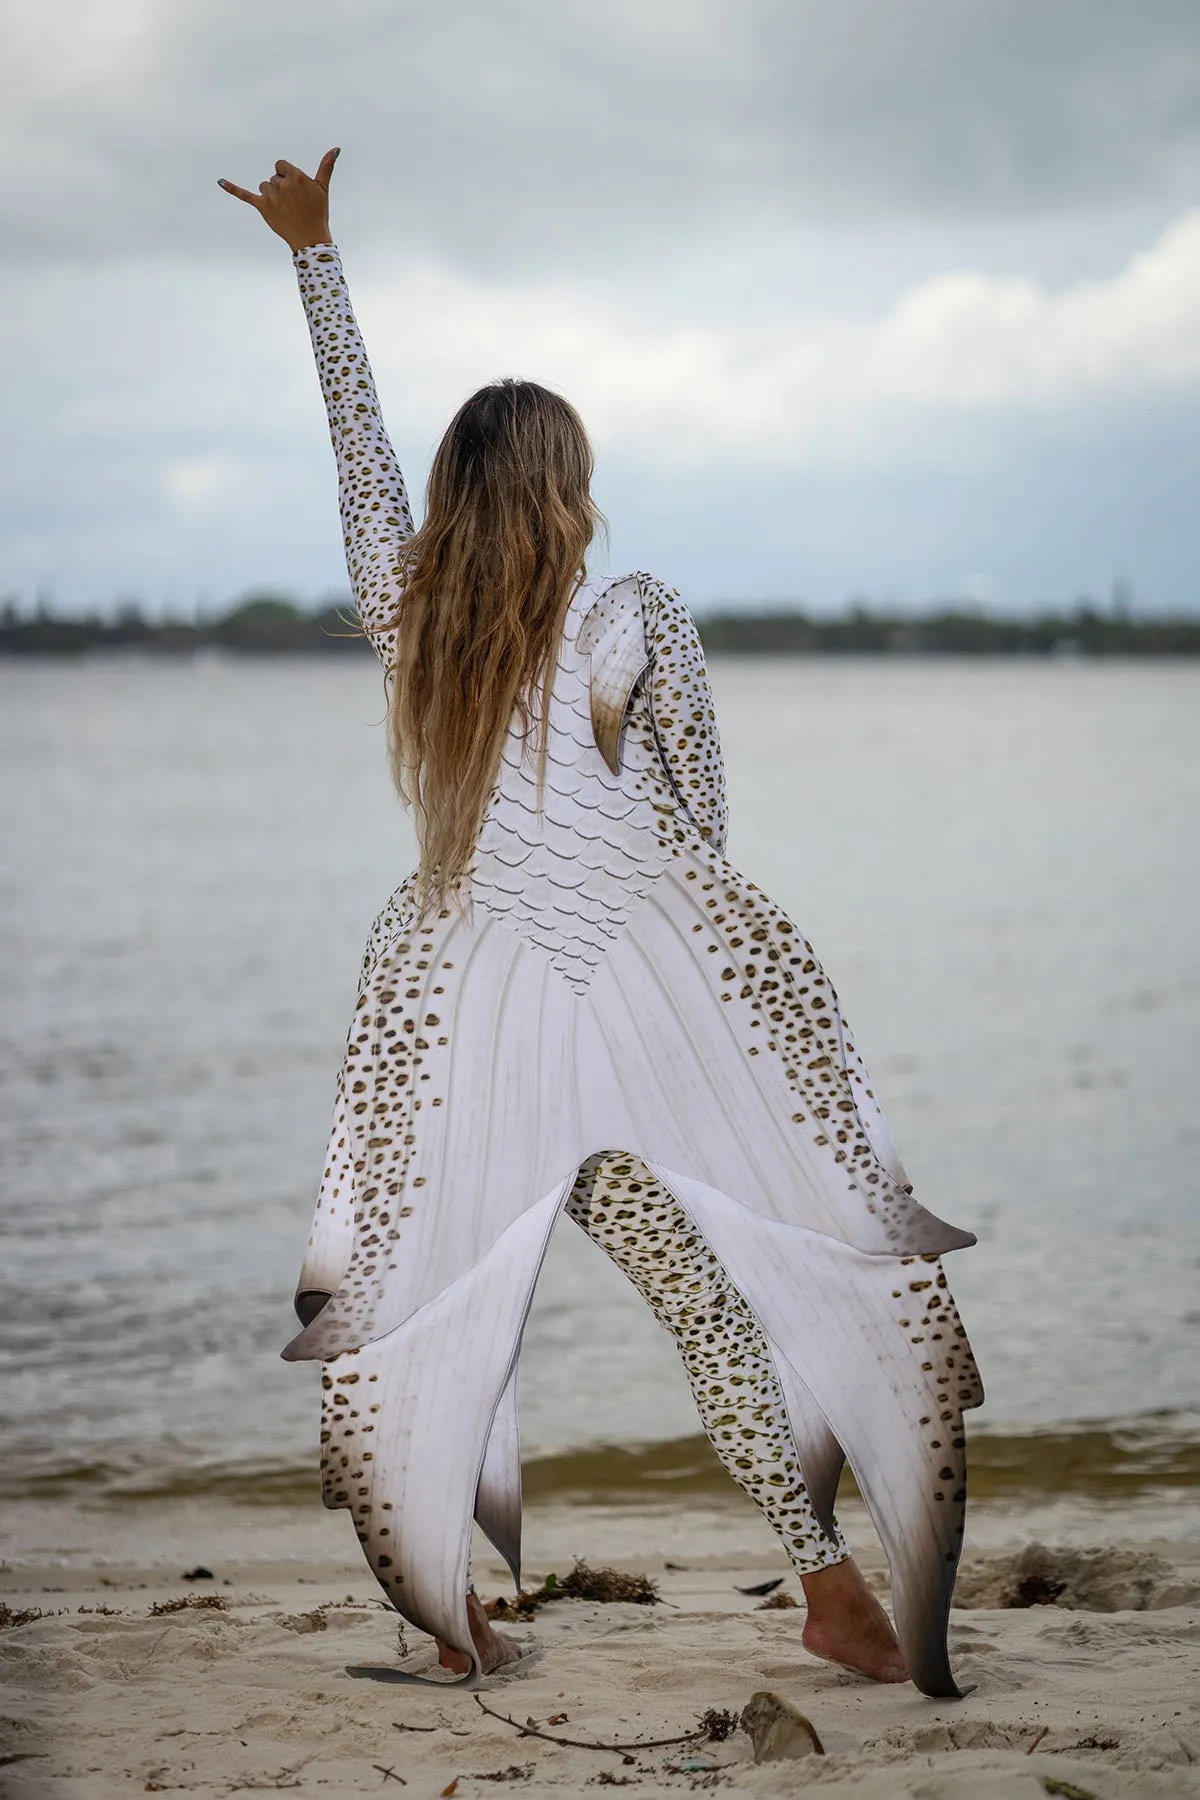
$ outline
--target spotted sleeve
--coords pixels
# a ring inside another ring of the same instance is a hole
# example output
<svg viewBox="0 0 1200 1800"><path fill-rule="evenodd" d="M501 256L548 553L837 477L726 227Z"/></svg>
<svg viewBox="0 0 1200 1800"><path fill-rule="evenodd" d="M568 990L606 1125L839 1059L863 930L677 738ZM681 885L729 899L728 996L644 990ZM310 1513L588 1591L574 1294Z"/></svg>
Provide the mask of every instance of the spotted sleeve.
<svg viewBox="0 0 1200 1800"><path fill-rule="evenodd" d="M652 577L639 575L650 660L648 683L650 710L658 745L675 793L702 833L719 852L724 852L728 824L724 769L713 700L700 637L690 611L677 592Z"/></svg>
<svg viewBox="0 0 1200 1800"><path fill-rule="evenodd" d="M320 378L339 475L339 499L348 572L359 618L386 669L394 660L394 633L387 629L397 610L401 590L397 553L414 528L404 480L381 416L375 386L365 347L353 312L338 250L330 243L297 250L293 258Z"/></svg>

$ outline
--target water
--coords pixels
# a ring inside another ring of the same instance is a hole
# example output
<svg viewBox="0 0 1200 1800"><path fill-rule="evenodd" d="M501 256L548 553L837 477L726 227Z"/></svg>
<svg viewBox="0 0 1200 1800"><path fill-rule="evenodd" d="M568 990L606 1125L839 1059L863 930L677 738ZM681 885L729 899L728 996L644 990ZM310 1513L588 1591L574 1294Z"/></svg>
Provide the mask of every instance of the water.
<svg viewBox="0 0 1200 1800"><path fill-rule="evenodd" d="M312 1494L316 1371L279 1364L363 940L376 909L413 862L412 836L383 770L381 685L371 661L121 661L0 667L3 1258L0 1303L0 1492L13 1499L107 1493ZM1200 1030L1200 670L1193 666L890 662L718 663L714 675L730 771L733 859L787 906L831 968L922 1199L981 1237L950 1269L988 1385L992 1465L1035 1485L1081 1467L1068 1442L1117 1473L1196 1485L1193 1413L1200 1400L1200 1124L1193 1094ZM696 1422L671 1346L601 1255L568 1225L555 1242L525 1343L522 1406L531 1456L685 1439ZM1134 1418L1124 1431L1073 1425Z"/></svg>

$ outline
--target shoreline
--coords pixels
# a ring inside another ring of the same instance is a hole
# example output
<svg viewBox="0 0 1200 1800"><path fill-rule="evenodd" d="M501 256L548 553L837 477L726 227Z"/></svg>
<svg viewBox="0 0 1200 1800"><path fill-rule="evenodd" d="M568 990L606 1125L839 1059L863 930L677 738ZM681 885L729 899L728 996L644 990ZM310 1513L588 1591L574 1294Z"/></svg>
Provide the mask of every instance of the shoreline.
<svg viewBox="0 0 1200 1800"><path fill-rule="evenodd" d="M76 1575L113 1568L159 1572L202 1564L291 1564L344 1560L353 1566L361 1555L346 1513L326 1511L315 1488L307 1500L281 1505L213 1501L211 1497L10 1501L0 1512L0 1594L17 1572ZM525 1501L525 1539L530 1553L569 1562L571 1554L608 1561L648 1554L671 1560L680 1535L696 1553L784 1561L775 1536L752 1503L727 1482L728 1491L688 1492L664 1483L637 1494L596 1497L569 1493ZM1152 1489L1120 1500L1091 1500L1071 1495L1026 1495L1009 1502L968 1501L965 1557L1016 1550L1033 1541L1077 1548L1097 1544L1126 1547L1200 1543L1200 1494L1195 1490ZM862 1501L843 1492L836 1512L855 1553L877 1550L877 1541Z"/></svg>
<svg viewBox="0 0 1200 1800"><path fill-rule="evenodd" d="M1200 1492L1200 1410L1180 1405L1127 1416L1071 1418L1024 1424L966 1420L971 1500L1027 1507L1063 1497L1109 1502L1134 1502L1148 1494ZM319 1494L315 1444L296 1457L223 1462L177 1440L107 1447L107 1457L63 1462L59 1446L24 1450L0 1472L0 1501L118 1505L199 1500L238 1505L309 1506ZM563 1500L588 1503L651 1504L665 1492L691 1499L728 1496L730 1480L704 1433L675 1437L536 1446L526 1449L522 1464L525 1499L531 1505ZM851 1472L843 1473L840 1504L859 1499Z"/></svg>

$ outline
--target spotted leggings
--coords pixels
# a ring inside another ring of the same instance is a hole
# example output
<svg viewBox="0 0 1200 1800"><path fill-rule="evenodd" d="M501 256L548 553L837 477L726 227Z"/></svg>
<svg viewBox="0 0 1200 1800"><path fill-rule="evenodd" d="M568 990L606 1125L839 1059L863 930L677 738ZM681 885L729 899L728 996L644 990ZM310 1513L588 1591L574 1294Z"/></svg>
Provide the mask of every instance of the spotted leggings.
<svg viewBox="0 0 1200 1800"><path fill-rule="evenodd" d="M798 1466L783 1394L761 1326L706 1241L673 1196L631 1157L611 1155L584 1163L565 1211L628 1277L677 1344L704 1429L728 1473L757 1504L780 1537L797 1572L805 1575L843 1560L849 1553L841 1534L830 1538L815 1515Z"/></svg>
<svg viewBox="0 0 1200 1800"><path fill-rule="evenodd" d="M759 1323L704 1238L672 1195L633 1157L613 1153L584 1163L566 1206L568 1214L632 1281L658 1320L675 1337L704 1428L726 1470L766 1515L800 1575L835 1564L849 1555L842 1537L826 1533L813 1510L798 1464L784 1398L769 1347ZM371 1565L387 1590L392 1562L393 1502L387 1496L390 1434L375 1435L374 1415L388 1412L387 1387L395 1352L386 1337L326 1365L323 1377L322 1476L325 1505L349 1508Z"/></svg>

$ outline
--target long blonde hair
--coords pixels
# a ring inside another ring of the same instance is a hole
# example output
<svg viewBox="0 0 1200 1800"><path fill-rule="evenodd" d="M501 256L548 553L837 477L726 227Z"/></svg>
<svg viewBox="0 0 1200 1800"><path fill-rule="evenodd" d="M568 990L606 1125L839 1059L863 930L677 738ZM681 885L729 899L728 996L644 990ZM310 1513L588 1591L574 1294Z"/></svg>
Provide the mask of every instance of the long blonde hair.
<svg viewBox="0 0 1200 1800"><path fill-rule="evenodd" d="M436 451L428 480L426 519L402 551L402 594L395 618L397 649L389 696L388 734L392 773L401 794L414 809L421 852L417 898L424 908L445 904L466 872L515 711L527 735L534 724L533 695L541 688L540 717L546 718L561 629L569 601L585 571L585 553L601 518L590 496L593 455L580 418L564 398L534 383L505 379L481 388L460 407Z"/></svg>

